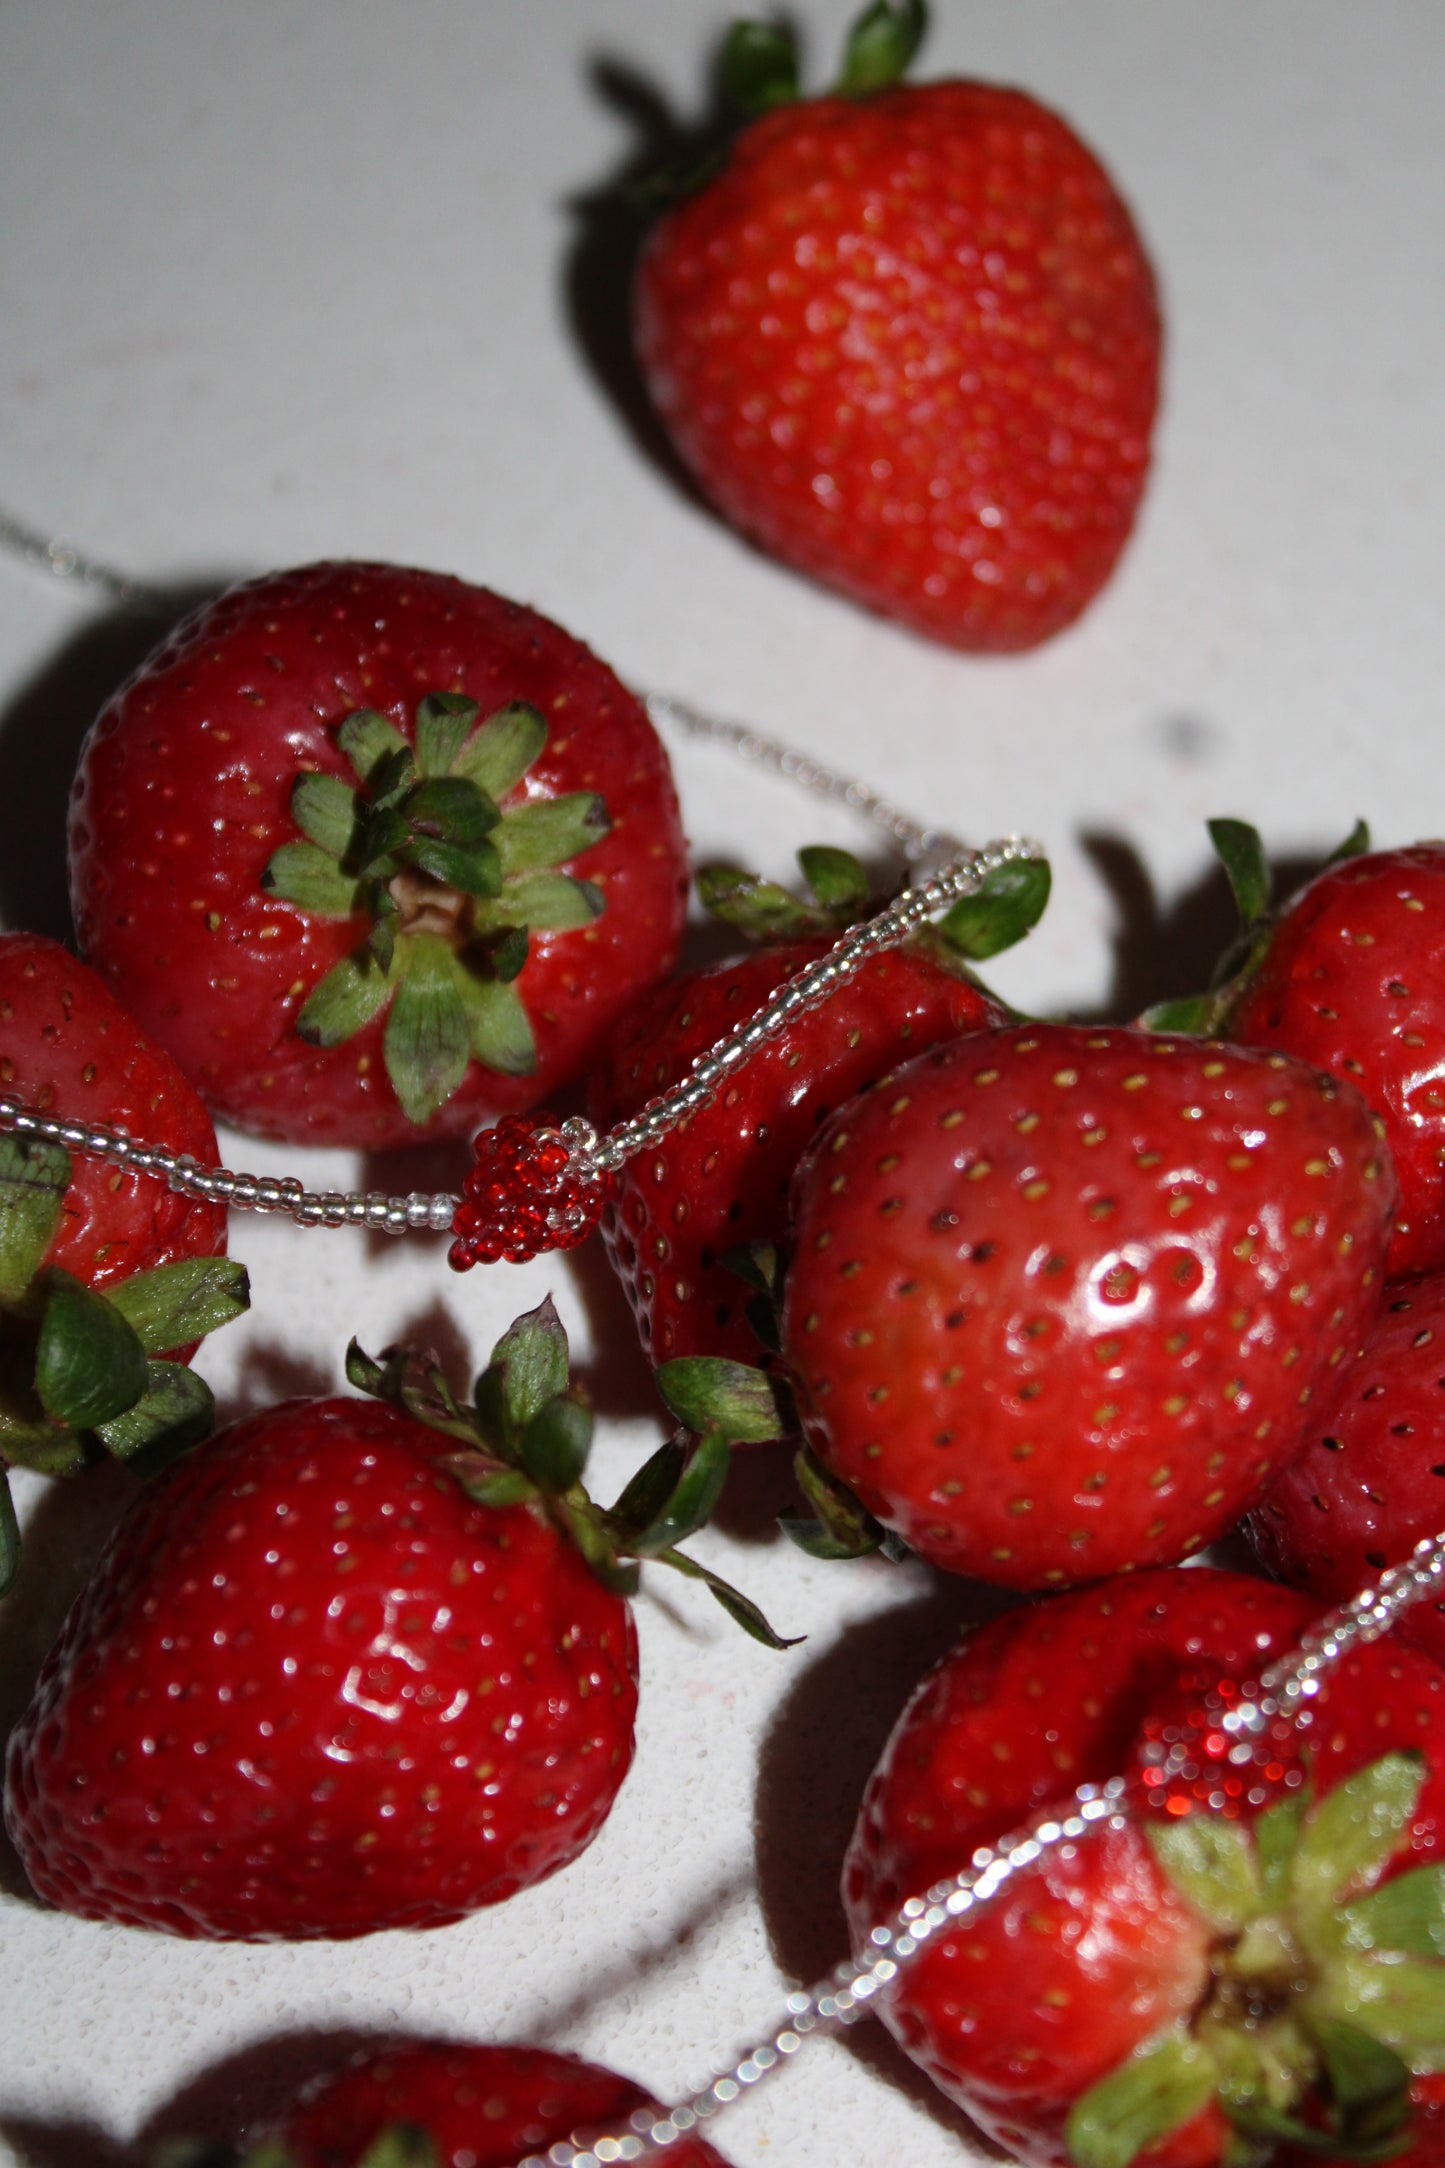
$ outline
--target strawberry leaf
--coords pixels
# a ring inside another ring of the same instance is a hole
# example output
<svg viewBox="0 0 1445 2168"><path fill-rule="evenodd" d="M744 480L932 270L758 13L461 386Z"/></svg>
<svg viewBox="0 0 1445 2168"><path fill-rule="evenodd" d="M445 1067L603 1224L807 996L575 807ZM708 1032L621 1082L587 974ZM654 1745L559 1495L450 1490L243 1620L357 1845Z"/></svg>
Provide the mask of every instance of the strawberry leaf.
<svg viewBox="0 0 1445 2168"><path fill-rule="evenodd" d="M1337 1946L1344 1934L1337 1907L1352 1885L1375 1882L1398 1847L1415 1811L1423 1781L1423 1758L1416 1752L1389 1752L1334 1787L1313 1808L1304 1823L1295 1853L1292 1880L1295 1907L1302 1931L1326 1949Z"/></svg>
<svg viewBox="0 0 1445 2168"><path fill-rule="evenodd" d="M418 782L407 792L400 808L412 832L422 831L462 846L474 846L483 842L496 828L501 817L492 799L467 778L446 775Z"/></svg>
<svg viewBox="0 0 1445 2168"><path fill-rule="evenodd" d="M809 1447L803 1446L795 1456L794 1471L801 1490L814 1511L815 1519L780 1515L778 1524L789 1541L809 1555L826 1561L862 1557L881 1548L884 1532L850 1489L826 1469Z"/></svg>
<svg viewBox="0 0 1445 2168"><path fill-rule="evenodd" d="M133 1276L109 1289L108 1299L132 1327L148 1355L160 1355L198 1340L244 1313L249 1306L249 1280L244 1266L224 1257L182 1259Z"/></svg>
<svg viewBox="0 0 1445 2168"><path fill-rule="evenodd" d="M475 913L477 927L533 927L546 931L572 930L592 923L601 915L606 903L602 892L595 884L550 870L508 877L494 898Z"/></svg>
<svg viewBox="0 0 1445 2168"><path fill-rule="evenodd" d="M572 1394L560 1394L546 1403L528 1423L519 1442L522 1466L544 1492L565 1493L581 1480L591 1442L593 1419L590 1409Z"/></svg>
<svg viewBox="0 0 1445 2168"><path fill-rule="evenodd" d="M877 0L856 21L849 34L842 72L837 85L837 95L858 98L890 87L901 80L920 47L928 25L924 0Z"/></svg>
<svg viewBox="0 0 1445 2168"><path fill-rule="evenodd" d="M412 934L399 941L395 970L399 982L388 1013L382 1045L386 1071L406 1116L422 1126L446 1103L461 1082L471 1055L469 1020L454 974L450 949L435 935Z"/></svg>
<svg viewBox="0 0 1445 2168"><path fill-rule="evenodd" d="M634 1473L606 1516L621 1545L630 1549L634 1537L653 1523L668 1505L689 1460L682 1433L667 1440Z"/></svg>
<svg viewBox="0 0 1445 2168"><path fill-rule="evenodd" d="M33 1139L8 1134L0 1138L0 1302L19 1300L41 1267L59 1223L63 1198L71 1177L71 1162L64 1148Z"/></svg>
<svg viewBox="0 0 1445 2168"><path fill-rule="evenodd" d="M314 987L296 1018L296 1032L307 1043L323 1047L335 1046L350 1038L375 1016L390 998L392 987L387 971L366 948L338 962Z"/></svg>
<svg viewBox="0 0 1445 2168"><path fill-rule="evenodd" d="M867 874L857 858L847 851L830 846L807 846L797 853L800 868L818 906L831 917L845 924L866 914L869 902L869 888Z"/></svg>
<svg viewBox="0 0 1445 2168"><path fill-rule="evenodd" d="M1445 1957L1445 1866L1435 1865L1403 1873L1344 1908L1341 1916L1350 1946L1361 1950L1392 1949L1415 1955Z"/></svg>
<svg viewBox="0 0 1445 2168"><path fill-rule="evenodd" d="M44 1303L35 1360L35 1389L48 1416L75 1431L93 1429L133 1407L147 1389L148 1373L145 1351L131 1326L109 1300L62 1270L52 1267L43 1275Z"/></svg>
<svg viewBox="0 0 1445 2168"><path fill-rule="evenodd" d="M464 845L430 835L413 835L400 852L406 861L435 880L466 895L489 898L496 896L501 887L502 878L498 856L491 844L485 841L474 845Z"/></svg>
<svg viewBox="0 0 1445 2168"><path fill-rule="evenodd" d="M1208 832L1227 877L1243 924L1249 929L1267 914L1271 881L1260 833L1250 824L1231 818L1217 818L1207 822Z"/></svg>
<svg viewBox="0 0 1445 2168"><path fill-rule="evenodd" d="M479 711L477 702L451 691L427 695L418 703L415 730L415 752L417 772L423 778L443 777L451 772L455 759L475 726Z"/></svg>
<svg viewBox="0 0 1445 2168"><path fill-rule="evenodd" d="M1199 995L1165 1000L1151 1006L1142 1013L1139 1021L1142 1029L1157 1033L1199 1035L1209 1028L1213 1007L1209 996Z"/></svg>
<svg viewBox="0 0 1445 2168"><path fill-rule="evenodd" d="M537 1497L537 1484L520 1469L502 1467L479 1452L463 1450L443 1457L438 1464L447 1469L471 1499L494 1509L505 1509Z"/></svg>
<svg viewBox="0 0 1445 2168"><path fill-rule="evenodd" d="M1168 1878L1202 1917L1222 1932L1235 1933L1262 1910L1264 1893L1250 1834L1237 1823L1209 1811L1195 1811L1171 1823L1146 1825L1149 1844Z"/></svg>
<svg viewBox="0 0 1445 2168"><path fill-rule="evenodd" d="M67 1477L78 1473L87 1463L86 1443L73 1430L46 1420L32 1391L25 1396L30 1405L0 1407L0 1466L21 1467L40 1475Z"/></svg>
<svg viewBox="0 0 1445 2168"><path fill-rule="evenodd" d="M675 1417L701 1436L717 1430L732 1443L761 1443L784 1436L798 1427L786 1386L771 1374L725 1358L700 1356L677 1358L659 1367L654 1379L665 1403Z"/></svg>
<svg viewBox="0 0 1445 2168"><path fill-rule="evenodd" d="M1309 1793L1300 1791L1262 1812L1253 1824L1255 1849L1265 1900L1271 1906L1281 1906L1287 1899L1295 1849L1310 1803Z"/></svg>
<svg viewBox="0 0 1445 2168"><path fill-rule="evenodd" d="M729 1440L716 1430L701 1438L694 1453L687 1459L669 1496L644 1528L639 1530L628 1547L640 1557L658 1556L687 1539L708 1521L721 1495L730 1466Z"/></svg>
<svg viewBox="0 0 1445 2168"><path fill-rule="evenodd" d="M567 1391L569 1380L569 1349L567 1336L550 1295L534 1310L516 1319L494 1346L485 1374L477 1382L476 1395L479 1403L489 1380L499 1386L502 1418L516 1436L520 1436L547 1404Z"/></svg>
<svg viewBox="0 0 1445 2168"><path fill-rule="evenodd" d="M954 952L973 962L986 960L1019 943L1038 922L1047 904L1051 889L1051 868L1046 860L1017 860L991 869L975 894L960 898L938 924L938 933Z"/></svg>
<svg viewBox="0 0 1445 2168"><path fill-rule="evenodd" d="M1357 819L1349 834L1331 852L1325 863L1330 866L1366 853L1371 849L1371 836L1368 824L1362 819Z"/></svg>
<svg viewBox="0 0 1445 2168"><path fill-rule="evenodd" d="M538 799L508 812L493 838L505 874L555 866L576 857L609 833L612 824L604 799L595 792L575 792L548 799Z"/></svg>
<svg viewBox="0 0 1445 2168"><path fill-rule="evenodd" d="M114 1419L95 1425L97 1436L110 1454L146 1478L157 1473L209 1434L214 1424L214 1400L208 1384L185 1365L152 1361L148 1366L148 1386L138 1401Z"/></svg>
<svg viewBox="0 0 1445 2168"><path fill-rule="evenodd" d="M751 940L761 943L777 942L832 929L824 914L799 899L788 889L746 870L726 864L701 868L695 878L699 899L706 911L712 916L744 933Z"/></svg>
<svg viewBox="0 0 1445 2168"><path fill-rule="evenodd" d="M681 1551L672 1549L655 1554L659 1560L690 1578L703 1582L718 1604L759 1644L778 1650L797 1645L803 1637L784 1638L778 1635L758 1606L715 1573Z"/></svg>
<svg viewBox="0 0 1445 2168"><path fill-rule="evenodd" d="M364 808L362 799L340 777L314 772L298 776L291 795L291 813L305 836L323 851L338 861L347 858L356 842Z"/></svg>
<svg viewBox="0 0 1445 2168"><path fill-rule="evenodd" d="M1305 2000L1304 2013L1313 2028L1330 2019L1359 2026L1400 2054L1419 2075L1445 2071L1445 1968L1437 1960L1344 1951L1323 1968Z"/></svg>
<svg viewBox="0 0 1445 2168"><path fill-rule="evenodd" d="M514 701L486 718L452 759L450 773L466 777L497 802L521 780L546 745L548 734L546 722L534 705Z"/></svg>
<svg viewBox="0 0 1445 2168"><path fill-rule="evenodd" d="M501 1075L524 1076L534 1073L537 1061L536 1043L529 1018L516 986L499 978L482 979L465 972L459 974L461 996L467 1017L472 1053L484 1066Z"/></svg>
<svg viewBox="0 0 1445 2168"><path fill-rule="evenodd" d="M375 710L362 709L353 712L343 720L337 732L338 743L360 780L375 791L382 786L385 774L384 764L399 754L411 754L402 736L389 721Z"/></svg>
<svg viewBox="0 0 1445 2168"><path fill-rule="evenodd" d="M1206 2051L1179 2028L1136 2052L1091 2088L1076 2103L1068 2119L1066 2141L1077 2168L1126 2168L1139 2154L1192 2119L1214 2096L1217 2082L1215 2066Z"/></svg>
<svg viewBox="0 0 1445 2168"><path fill-rule="evenodd" d="M634 1560L619 1558L611 1531L589 1505L575 1511L570 1504L554 1496L551 1506L590 1569L604 1585L626 1598L635 1595L640 1585L640 1568Z"/></svg>
<svg viewBox="0 0 1445 2168"><path fill-rule="evenodd" d="M339 919L355 915L360 907L357 878L343 869L334 856L313 841L283 843L271 857L260 877L263 890L315 916Z"/></svg>
<svg viewBox="0 0 1445 2168"><path fill-rule="evenodd" d="M1319 2019L1309 2028L1323 2060L1340 2135L1349 2149L1398 2138L1409 2118L1411 2073L1405 2062L1387 2045L1353 2024L1333 2019Z"/></svg>
<svg viewBox="0 0 1445 2168"><path fill-rule="evenodd" d="M357 2168L438 2168L437 2156L430 2138L422 2127L406 2124L388 2126L376 2137L357 2161Z"/></svg>
<svg viewBox="0 0 1445 2168"><path fill-rule="evenodd" d="M732 24L721 55L721 81L725 98L751 119L797 99L800 87L796 41L789 27L751 20Z"/></svg>

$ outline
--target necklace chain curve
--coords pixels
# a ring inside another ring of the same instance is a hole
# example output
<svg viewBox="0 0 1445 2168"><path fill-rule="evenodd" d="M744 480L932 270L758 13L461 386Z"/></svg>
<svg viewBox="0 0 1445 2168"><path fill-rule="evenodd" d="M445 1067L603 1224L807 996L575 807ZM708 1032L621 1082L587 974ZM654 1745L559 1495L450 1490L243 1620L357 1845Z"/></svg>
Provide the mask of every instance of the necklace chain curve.
<svg viewBox="0 0 1445 2168"><path fill-rule="evenodd" d="M478 1191L472 1176L461 1198L451 1193L310 1191L298 1180L202 1165L189 1155L170 1153L122 1130L46 1114L11 1094L0 1094L0 1130L34 1138L165 1181L171 1189L229 1207L286 1215L302 1226L357 1226L393 1234L448 1232L465 1222L451 1260L461 1268L506 1257L515 1263L546 1248L573 1246L595 1223L616 1172L632 1157L650 1148L714 1096L725 1080L799 1017L830 999L873 955L901 943L942 909L979 888L1000 865L1041 856L1040 847L1028 838L1008 837L957 857L905 890L873 918L846 932L827 953L783 984L767 1003L694 1060L687 1076L602 1137L580 1117L554 1127L546 1121L513 1121L478 1139L479 1154L489 1138L507 1145L510 1158L491 1156L488 1202L477 1225ZM497 1216L511 1229L518 1209L534 1213L521 1237L495 1236ZM534 1173L538 1140L562 1151ZM566 1191L566 1204L552 1209L560 1188Z"/></svg>

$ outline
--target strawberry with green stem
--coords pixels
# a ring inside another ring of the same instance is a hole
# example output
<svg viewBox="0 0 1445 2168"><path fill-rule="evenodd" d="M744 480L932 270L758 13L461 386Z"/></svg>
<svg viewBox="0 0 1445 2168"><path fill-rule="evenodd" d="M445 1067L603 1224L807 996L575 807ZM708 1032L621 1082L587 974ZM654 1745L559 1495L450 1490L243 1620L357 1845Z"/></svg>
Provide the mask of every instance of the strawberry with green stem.
<svg viewBox="0 0 1445 2168"><path fill-rule="evenodd" d="M148 1473L206 1433L214 1416L210 1389L187 1365L200 1338L243 1311L248 1299L246 1271L223 1256L226 1217L216 1206L178 1195L144 1174L115 1169L35 1138L0 1135L0 1589L9 1584L18 1563L19 1535L6 1468L68 1475L106 1453ZM127 1127L168 1150L215 1158L215 1134L204 1108L166 1054L150 1043L96 977L56 942L24 933L0 934L0 1085L27 1105L87 1124Z"/></svg>
<svg viewBox="0 0 1445 2168"><path fill-rule="evenodd" d="M1153 1010L1148 1021L1171 1029L1203 1031L1292 1054L1355 1084L1380 1117L1399 1178L1401 1201L1388 1262L1392 1278L1445 1267L1445 846L1435 841L1373 852L1361 822L1312 881L1274 910L1267 862L1258 831L1237 820L1215 820L1208 825L1240 909L1241 930L1207 994Z"/></svg>
<svg viewBox="0 0 1445 2168"><path fill-rule="evenodd" d="M926 23L921 0L868 7L854 28L835 92L801 99L793 31L757 23L739 25L726 49L727 86L748 119L725 158L659 218L639 264L634 296L634 345L651 398L683 461L720 511L771 555L926 636L969 651L1028 649L1072 622L1106 582L1128 537L1146 480L1162 341L1153 272L1128 210L1103 168L1063 119L1021 91L972 81L902 82Z"/></svg>
<svg viewBox="0 0 1445 2168"><path fill-rule="evenodd" d="M770 1302L786 1230L788 1185L798 1160L828 1113L910 1052L1004 1020L1005 1012L969 968L1021 940L1044 911L1050 870L1043 860L1008 864L990 873L979 894L959 900L940 924L871 959L849 983L760 1047L713 1099L623 1168L601 1224L608 1255L629 1296L645 1352L655 1364L702 1361L756 1362L777 1337ZM686 1076L692 1063L871 909L866 874L850 853L820 846L798 854L810 898L727 865L704 869L697 885L706 908L762 945L753 952L683 976L646 997L621 1023L590 1083L589 1112L604 1131Z"/></svg>
<svg viewBox="0 0 1445 2168"><path fill-rule="evenodd" d="M1388 2159L1409 2144L1409 2113L1445 2069L1445 1673L1390 1637L1352 1653L1323 1680L1294 1761L1265 1767L1251 1797L1239 1782L1229 1811L1140 1812L1123 1830L1100 1828L1019 1873L999 1900L938 1935L883 1999L882 2015L912 2056L994 2138L1027 2162L1090 2168L1196 2168L1264 2162L1279 2144L1346 2160ZM856 1944L905 1899L956 1873L977 1850L1085 1784L1117 1775L1178 1708L1182 1684L1203 1668L1242 1681L1295 1641L1312 1614L1309 1601L1266 1583L1208 1568L1149 1572L1012 1612L983 1626L924 1680L901 1717L866 1792L845 1870L845 1897Z"/></svg>
<svg viewBox="0 0 1445 2168"><path fill-rule="evenodd" d="M832 1116L798 1168L783 1315L783 1355L816 1461L882 1525L933 1562L1015 1588L1039 1588L1182 1558L1223 1534L1299 1450L1316 1406L1327 1406L1378 1305L1394 1199L1393 1175L1374 1120L1356 1091L1285 1056L1124 1030L1026 1024L971 1036L915 1058Z"/></svg>
<svg viewBox="0 0 1445 2168"><path fill-rule="evenodd" d="M581 1072L612 1020L672 964L680 937L686 872L676 801L664 752L641 706L581 644L537 613L455 579L383 565L336 563L276 574L233 590L183 624L104 709L83 750L69 825L72 895L83 950L219 1113L265 1135L381 1148L474 1130L492 1116L533 1106Z"/></svg>
<svg viewBox="0 0 1445 2168"><path fill-rule="evenodd" d="M66 1622L9 1746L5 1821L35 1889L64 1910L196 1938L258 1940L352 1937L385 1928L438 1926L533 1885L573 1860L601 1828L631 1761L637 1686L635 1630L627 1601L644 1558L698 1578L757 1639L782 1646L753 1605L678 1547L716 1501L728 1461L723 1440L668 1441L605 1511L581 1487L591 1416L567 1380L566 1334L547 1303L502 1336L468 1406L457 1401L435 1364L397 1353L378 1363L352 1347L348 1374L368 1397L288 1401L222 1430L140 1493Z"/></svg>
<svg viewBox="0 0 1445 2168"><path fill-rule="evenodd" d="M238 2153L182 2144L169 2147L152 2168L504 2168L580 2131L621 2130L649 2097L632 2081L570 2055L527 2046L410 2038L363 2050L341 2067L314 2080L270 2122L271 2133ZM667 2151L676 2168L727 2168L721 2157L702 2137L692 2136Z"/></svg>

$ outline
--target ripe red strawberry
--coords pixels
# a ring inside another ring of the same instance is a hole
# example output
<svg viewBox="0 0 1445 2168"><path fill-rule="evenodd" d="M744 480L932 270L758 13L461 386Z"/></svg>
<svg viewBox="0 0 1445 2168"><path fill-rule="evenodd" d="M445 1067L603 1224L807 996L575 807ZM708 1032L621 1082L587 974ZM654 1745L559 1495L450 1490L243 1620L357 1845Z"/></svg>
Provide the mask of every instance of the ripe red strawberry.
<svg viewBox="0 0 1445 2168"><path fill-rule="evenodd" d="M1004 1012L967 972L966 959L995 953L1028 930L1048 897L1048 868L1033 862L1004 868L1003 891L965 900L941 927L872 959L849 984L762 1046L715 1097L654 1147L626 1163L601 1225L608 1254L628 1294L646 1353L654 1364L697 1355L756 1362L761 1346L748 1310L748 1286L726 1259L753 1243L780 1244L786 1232L788 1186L797 1161L827 1113L912 1052L1004 1020ZM766 1003L779 986L828 950L831 936L817 931L687 975L654 991L624 1019L591 1082L589 1112L604 1131L688 1074L694 1060ZM810 913L772 884L750 884L747 902L716 898L717 878L705 884L704 896L747 925L793 928ZM862 869L842 852L804 852L803 865L826 887L828 875L847 889L834 935L867 895Z"/></svg>
<svg viewBox="0 0 1445 2168"><path fill-rule="evenodd" d="M1400 1209L1387 1267L1393 1277L1445 1267L1445 843L1423 843L1407 848L1346 857L1331 865L1286 905L1272 924L1260 918L1250 930L1256 952L1244 973L1217 998L1222 1030L1244 1044L1279 1048L1354 1082L1381 1117L1400 1183Z"/></svg>
<svg viewBox="0 0 1445 2168"><path fill-rule="evenodd" d="M36 1891L65 1910L195 1937L293 1939L442 1924L540 1881L575 1858L600 1828L632 1759L636 1646L626 1602L600 1584L552 1526L523 1505L504 1512L475 1503L441 1470L437 1435L391 1408L337 1398L280 1405L218 1434L140 1496L66 1625L10 1748L7 1822Z"/></svg>
<svg viewBox="0 0 1445 2168"><path fill-rule="evenodd" d="M1386 1566L1403 1560L1420 1540L1445 1528L1445 1272L1396 1283L1349 1370L1327 1424L1313 1426L1308 1443L1251 1516L1250 1535L1265 1569L1327 1604L1342 1600ZM1445 1607L1422 1603L1412 1609L1399 1631L1445 1664Z"/></svg>
<svg viewBox="0 0 1445 2168"><path fill-rule="evenodd" d="M1093 1832L1022 1872L995 1904L939 1935L888 1994L881 2014L910 2054L995 2139L1026 2161L1086 2168L1209 2168L1222 2160L1257 2159L1316 2122L1342 2155L1400 2139L1412 2081L1424 2091L1445 2060L1445 1967L1435 1924L1445 1885L1445 1674L1421 1654L1386 1640L1356 1652L1328 1675L1303 1741L1304 1761L1240 1797L1232 1819L1203 1807L1176 1818L1143 1810L1126 1830ZM941 1662L912 1697L869 1784L848 1857L843 1888L855 1946L903 1901L966 1867L974 1851L1089 1783L1120 1773L1200 1665L1243 1681L1298 1637L1309 1602L1265 1583L1207 1568L1144 1573L996 1618Z"/></svg>
<svg viewBox="0 0 1445 2168"><path fill-rule="evenodd" d="M5 1470L19 1465L46 1474L72 1474L105 1452L146 1470L198 1439L210 1425L214 1410L208 1387L185 1369L201 1337L246 1307L244 1268L224 1261L226 1217L217 1207L173 1192L158 1179L15 1134L0 1135L0 1591L8 1585L18 1562L19 1534ZM0 1088L30 1107L85 1123L124 1128L165 1149L214 1161L217 1141L205 1107L165 1053L150 1043L97 977L58 943L24 933L0 934Z"/></svg>
<svg viewBox="0 0 1445 2168"><path fill-rule="evenodd" d="M66 1621L9 1747L6 1823L37 1892L68 1911L191 1936L247 1940L346 1938L384 1928L438 1926L537 1883L575 1859L601 1827L632 1760L637 1643L626 1595L638 1584L628 1553L680 1565L757 1637L782 1646L747 1601L674 1548L711 1509L728 1456L721 1440L687 1460L678 1444L665 1445L606 1512L580 1489L591 1418L567 1385L567 1340L549 1301L508 1329L476 1387L476 1406L460 1407L433 1365L399 1350L380 1365L352 1347L347 1372L380 1402L344 1397L286 1402L220 1432L141 1493Z"/></svg>
<svg viewBox="0 0 1445 2168"><path fill-rule="evenodd" d="M782 1336L810 1444L872 1514L932 1561L1014 1587L1037 1587L1182 1558L1224 1532L1293 1455L1376 1309L1395 1187L1376 1123L1354 1090L1283 1056L1121 1030L1032 1025L971 1037L912 1061L831 1119L799 1169Z"/></svg>
<svg viewBox="0 0 1445 2168"><path fill-rule="evenodd" d="M534 1105L582 1069L611 1020L672 964L680 934L686 862L666 756L638 702L575 639L532 611L445 576L372 564L322 564L253 581L202 610L163 645L100 714L83 752L70 815L72 894L82 949L220 1114L265 1135L379 1147L468 1132L496 1113Z"/></svg>
<svg viewBox="0 0 1445 2168"><path fill-rule="evenodd" d="M370 2149L384 2133L402 2128L429 2141L430 2155L405 2154L406 2168L462 2168L504 2168L578 2131L626 2129L630 2115L650 2102L641 2087L602 2068L554 2051L511 2045L476 2045L412 2039L366 2052L310 2088L278 2121L273 2146L257 2157L271 2168L368 2168ZM727 2168L713 2148L698 2137L667 2149L678 2168Z"/></svg>
<svg viewBox="0 0 1445 2168"><path fill-rule="evenodd" d="M212 1164L218 1156L214 1129L203 1105L164 1050L150 1042L97 976L56 942L29 933L0 933L0 1088L41 1111L85 1123L124 1128L165 1149ZM215 1205L171 1191L163 1182L80 1156L71 1163L53 1236L39 1263L60 1267L97 1290L176 1259L220 1254L225 1248L226 1214Z"/></svg>
<svg viewBox="0 0 1445 2168"><path fill-rule="evenodd" d="M1152 270L1127 209L1098 161L1060 117L1019 91L965 80L898 86L921 29L922 8L870 8L855 33L838 95L798 102L792 40L745 24L734 48L733 83L757 118L737 139L722 170L660 220L642 257L635 293L635 348L652 398L684 461L721 511L772 555L928 636L964 650L1028 649L1073 621L1106 581L1129 534L1146 477L1159 374L1160 324Z"/></svg>

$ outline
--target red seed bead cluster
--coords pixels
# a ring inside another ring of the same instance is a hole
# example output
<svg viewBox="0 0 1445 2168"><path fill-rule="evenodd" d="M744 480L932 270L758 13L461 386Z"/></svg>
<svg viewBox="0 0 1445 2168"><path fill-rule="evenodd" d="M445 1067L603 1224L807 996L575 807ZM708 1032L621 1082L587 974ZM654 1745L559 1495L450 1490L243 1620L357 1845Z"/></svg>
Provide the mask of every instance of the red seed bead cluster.
<svg viewBox="0 0 1445 2168"><path fill-rule="evenodd" d="M464 1181L462 1198L453 1216L449 1263L458 1271L501 1261L523 1263L545 1251L575 1248L595 1228L615 1181L609 1173L578 1173L569 1145L557 1127L519 1115L508 1115L473 1140L476 1163Z"/></svg>
<svg viewBox="0 0 1445 2168"><path fill-rule="evenodd" d="M1304 1783L1303 1742L1296 1722L1278 1712L1247 1728L1231 1726L1226 1719L1236 1706L1257 1707L1262 1694L1258 1683L1241 1683L1214 1673L1199 1672L1188 1675L1145 1721L1136 1757L1134 1799L1154 1812L1176 1817L1204 1807L1233 1820L1257 1811L1275 1797Z"/></svg>

